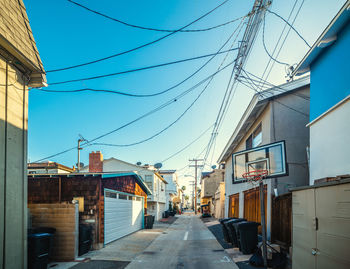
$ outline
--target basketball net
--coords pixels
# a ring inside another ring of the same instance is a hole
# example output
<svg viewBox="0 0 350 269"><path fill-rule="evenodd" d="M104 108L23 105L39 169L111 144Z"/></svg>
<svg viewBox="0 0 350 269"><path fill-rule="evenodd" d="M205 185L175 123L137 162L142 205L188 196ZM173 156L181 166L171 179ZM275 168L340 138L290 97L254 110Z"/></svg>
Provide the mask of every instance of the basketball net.
<svg viewBox="0 0 350 269"><path fill-rule="evenodd" d="M264 179L268 174L268 170L259 169L261 170L256 170L248 172L243 174L242 177L246 179L248 183L252 184L253 185L258 185L262 179Z"/></svg>

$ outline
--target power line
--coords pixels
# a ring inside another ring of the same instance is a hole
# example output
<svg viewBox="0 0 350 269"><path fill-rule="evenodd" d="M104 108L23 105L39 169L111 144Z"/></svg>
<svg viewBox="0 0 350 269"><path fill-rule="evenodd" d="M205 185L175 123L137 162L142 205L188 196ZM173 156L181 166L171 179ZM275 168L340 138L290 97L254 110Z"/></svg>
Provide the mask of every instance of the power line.
<svg viewBox="0 0 350 269"><path fill-rule="evenodd" d="M181 81L174 85L164 90L155 93L149 94L132 94L130 93L113 90L102 90L86 88L82 89L74 90L66 91L68 90L61 91L55 90L41 89L37 89L44 92L55 92L59 93L61 92L65 93L70 92L82 92L86 91L99 92L103 92L117 94L123 95L131 97L151 97L163 94L181 85L194 76L199 72L211 61L216 57L231 39L236 33L241 26L244 20L244 18L243 18L240 23L237 27L229 37L219 49L218 51L199 68L193 73ZM232 48L233 44L232 44L230 49L225 51L227 52L231 50L232 50ZM224 59L226 59L226 58L228 54L227 53Z"/></svg>
<svg viewBox="0 0 350 269"><path fill-rule="evenodd" d="M248 71L244 70L243 70L247 75L248 77L248 74L254 77L260 81L255 80L249 77L249 79L254 81L260 83L264 84L266 88L267 87L273 88L277 90L278 90L283 93L288 91L284 89L283 88L265 80L260 77L259 77ZM304 95L296 93L289 93L291 94L299 97L305 100L310 101L310 98ZM261 86L260 84L259 86Z"/></svg>
<svg viewBox="0 0 350 269"><path fill-rule="evenodd" d="M302 39L309 48L311 48L311 46L309 44L298 31L294 28L292 24L291 24L285 19L281 16L275 12L272 11L268 9L266 9L267 11L268 12L276 16L282 20L287 24L288 24L289 27Z"/></svg>
<svg viewBox="0 0 350 269"><path fill-rule="evenodd" d="M291 28L289 28L286 35L285 34L284 40L283 40L281 45L276 55L276 57L277 59L288 37L291 30ZM302 1L299 7L293 20L291 24L293 25L295 22L304 4L305 0L302 0ZM274 61L271 66L269 71L266 76L265 79L269 79L268 78L271 72L274 65ZM276 43L276 47L277 49L277 45Z"/></svg>
<svg viewBox="0 0 350 269"><path fill-rule="evenodd" d="M201 96L207 89L211 82L213 78L212 76L204 88L198 95L192 103L186 108L184 112L180 114L180 115L177 119L172 122L167 126L160 131L153 135L147 138L137 142L126 144L113 144L99 143L95 143L99 145L118 147L127 147L137 145L148 141L156 137L161 134L167 130L179 121L193 106ZM233 63L232 61L231 65Z"/></svg>
<svg viewBox="0 0 350 269"><path fill-rule="evenodd" d="M203 132L196 138L191 142L181 149L173 154L166 158L162 161L160 162L163 163L167 161L176 156L188 148L193 144L196 142L208 132L213 125L213 124L211 125Z"/></svg>
<svg viewBox="0 0 350 269"><path fill-rule="evenodd" d="M225 53L235 50L239 49L237 48L232 48L228 50L227 50L200 56L179 60L174 61L150 66L142 67L134 69L127 70L111 73L97 76L82 78L69 80L50 83L50 85L56 85L69 83L82 81L93 80L108 77L114 76L131 73L141 71L157 68L166 66L185 62L205 58L212 56L216 56ZM74 90L72 91L56 91L59 92L75 92Z"/></svg>
<svg viewBox="0 0 350 269"><path fill-rule="evenodd" d="M309 117L309 115L299 110L294 108L279 101L275 99L274 100L274 101L291 110L298 113L303 115L304 116ZM253 90L258 94L263 96L265 95L263 94L267 94L263 92L265 91L260 91L255 88L253 87L255 86L245 84L245 83L239 80L238 81L247 87ZM255 83L254 85L256 86Z"/></svg>
<svg viewBox="0 0 350 269"><path fill-rule="evenodd" d="M243 18L244 16L237 18L221 24L214 26L206 28L200 29L177 30L162 29L147 27L132 24L115 18L100 12L92 9L86 6L71 0L67 0L70 2L90 12L94 13L98 15L119 23L129 27L152 31L165 32L200 32L212 30L232 23L238 20Z"/></svg>
<svg viewBox="0 0 350 269"><path fill-rule="evenodd" d="M278 60L271 55L268 50L266 46L265 39L265 28L266 20L264 15L263 24L262 41L264 49L267 55L274 61L282 65L285 65L289 67L290 66L289 64Z"/></svg>
<svg viewBox="0 0 350 269"><path fill-rule="evenodd" d="M287 28L287 24L285 24L280 35L272 52L272 54L273 56L277 48L280 41L281 40L285 30ZM266 73L269 66L272 60L271 57L268 61L262 74L261 77L264 78L265 74ZM289 20L292 15L298 1L299 0L295 0L294 4L290 12L287 20ZM271 72L273 66L275 62L272 62L271 68L270 71ZM278 54L276 58L277 58L279 54ZM267 76L268 76L267 74L266 78L267 80Z"/></svg>
<svg viewBox="0 0 350 269"><path fill-rule="evenodd" d="M233 61L222 68L218 70L210 76L195 85L177 96L159 106L129 122L119 127L92 139L90 139L88 143L83 143L82 146L86 146L85 145L93 142L107 136L120 130L152 114L153 114L175 102L176 102L181 98L214 76L228 67L233 64L234 61ZM55 157L70 151L77 148L77 147L73 147L66 150L60 152L41 159L34 162L39 162L47 159Z"/></svg>
<svg viewBox="0 0 350 269"><path fill-rule="evenodd" d="M208 12L191 22L177 30L154 40L128 50L121 52L105 57L91 61L80 64L55 69L46 71L46 73L53 72L63 71L88 65L107 60L116 57L135 51L148 46L156 43L168 37L169 37L182 30L197 22L210 14L222 6L230 0L225 0L224 2L212 9Z"/></svg>
<svg viewBox="0 0 350 269"><path fill-rule="evenodd" d="M82 92L87 91L97 92L101 92L115 94L127 96L132 97L150 97L159 95L164 93L169 90L151 94L133 94L114 90L110 90L102 89L101 90L97 89L86 88L74 90L61 90L63 91L57 90L51 90L39 88L32 88L39 91L55 93L55 92L60 93ZM214 76L218 73L218 70L212 74L201 81L194 86L189 89L191 90L197 87ZM183 92L187 92L189 90L187 90Z"/></svg>
<svg viewBox="0 0 350 269"><path fill-rule="evenodd" d="M212 136L209 141L207 150L203 159L207 160L212 146L218 133L218 131L221 125L226 111L230 102L231 95L233 91L233 96L236 88L234 88L237 77L239 76L253 45L255 41L262 17L265 13L266 7L270 3L266 1L255 1L252 9L254 12L254 16L250 16L243 37L238 53L237 60L233 69L229 80L227 86L224 97L220 106L218 114L216 119L216 123L213 129ZM234 79L232 82L233 76L235 75Z"/></svg>

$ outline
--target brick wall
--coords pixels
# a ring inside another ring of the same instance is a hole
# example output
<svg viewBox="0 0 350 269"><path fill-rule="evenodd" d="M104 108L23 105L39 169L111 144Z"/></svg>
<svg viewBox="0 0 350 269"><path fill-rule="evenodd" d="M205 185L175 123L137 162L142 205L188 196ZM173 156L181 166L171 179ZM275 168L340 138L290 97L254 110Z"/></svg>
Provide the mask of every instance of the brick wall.
<svg viewBox="0 0 350 269"><path fill-rule="evenodd" d="M27 204L32 218L32 227L52 227L56 229L53 241L53 249L52 253L54 261L64 261L75 260L78 255L78 238L79 234L78 227L78 205L74 204L61 204L54 203L50 204Z"/></svg>
<svg viewBox="0 0 350 269"><path fill-rule="evenodd" d="M89 172L103 172L103 156L101 152L99 151L95 152L91 152L89 155Z"/></svg>

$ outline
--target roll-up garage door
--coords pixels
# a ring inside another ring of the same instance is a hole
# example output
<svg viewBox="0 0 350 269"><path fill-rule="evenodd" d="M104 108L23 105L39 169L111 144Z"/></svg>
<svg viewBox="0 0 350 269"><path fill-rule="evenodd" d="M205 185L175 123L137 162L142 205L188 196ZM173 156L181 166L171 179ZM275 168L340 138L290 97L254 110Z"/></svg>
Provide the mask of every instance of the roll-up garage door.
<svg viewBox="0 0 350 269"><path fill-rule="evenodd" d="M131 194L110 191L106 189L104 199L104 232L105 244L109 243L120 238L136 231L142 229L143 221L143 214L144 202L142 197L130 195Z"/></svg>

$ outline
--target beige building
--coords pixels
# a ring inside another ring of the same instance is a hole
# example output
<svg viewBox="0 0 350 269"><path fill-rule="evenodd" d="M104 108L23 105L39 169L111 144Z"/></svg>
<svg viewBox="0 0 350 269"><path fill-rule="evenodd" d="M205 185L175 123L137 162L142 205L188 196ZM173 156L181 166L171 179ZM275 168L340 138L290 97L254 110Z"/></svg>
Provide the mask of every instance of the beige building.
<svg viewBox="0 0 350 269"><path fill-rule="evenodd" d="M215 195L219 186L221 182L224 182L224 169L215 169L211 172L202 174L201 183L200 204L203 205L209 204L210 213L215 215L214 203L215 199Z"/></svg>
<svg viewBox="0 0 350 269"><path fill-rule="evenodd" d="M220 183L216 191L214 196L214 200L213 205L214 205L214 209L213 213L214 217L218 218L224 218L225 216L225 182L220 182Z"/></svg>
<svg viewBox="0 0 350 269"><path fill-rule="evenodd" d="M59 163L48 161L49 162L35 163L28 163L27 170L28 168L28 174L50 174L67 173L71 173L75 171L75 167L68 167Z"/></svg>
<svg viewBox="0 0 350 269"><path fill-rule="evenodd" d="M0 4L0 157L0 268L27 268L27 262L27 139L28 101L28 87L42 87L46 85L46 80L43 67L34 39L24 5L22 0L2 0Z"/></svg>

